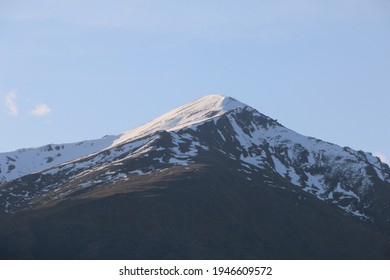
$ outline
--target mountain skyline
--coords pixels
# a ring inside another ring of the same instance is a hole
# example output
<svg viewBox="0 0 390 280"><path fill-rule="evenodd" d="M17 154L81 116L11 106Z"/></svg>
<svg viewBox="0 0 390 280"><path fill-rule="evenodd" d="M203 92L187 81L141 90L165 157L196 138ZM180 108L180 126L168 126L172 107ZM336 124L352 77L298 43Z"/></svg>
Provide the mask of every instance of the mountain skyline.
<svg viewBox="0 0 390 280"><path fill-rule="evenodd" d="M207 120L201 115L205 113L215 112L216 115L224 113L235 108L249 107L233 98L223 95L208 95L194 101L185 104L157 118L121 134L117 135L107 135L100 139L82 141L74 143L52 143L36 148L21 148L13 152L0 153L0 170L0 183L10 181L33 172L39 171L64 162L71 161L85 155L93 154L102 150L112 148L133 138L138 138L156 131L167 129L169 131ZM25 170L15 169L14 168L14 157L22 159ZM188 113L187 109L193 106L200 106L195 108L201 110L196 113ZM384 163L388 163L379 155L374 154L375 157ZM38 164L33 163L38 159ZM198 120L196 116L202 117ZM347 146L343 148L351 149ZM63 154L59 154L60 150ZM43 157L39 154L43 153ZM195 114L195 120L193 115Z"/></svg>
<svg viewBox="0 0 390 280"><path fill-rule="evenodd" d="M364 149L363 147L357 148L356 145L351 145L348 143L343 143L342 145L350 146L355 149L362 149L369 151L380 158L384 162L389 163L387 154L386 149L387 145L383 146L386 148L378 148ZM13 149L8 150L4 151L0 151L2 153L10 152L15 151L21 149L29 149L35 147L27 145L25 146L20 146ZM39 145L41 146L48 143L53 144L63 144L70 143L72 142L63 141L62 142L60 138L58 142L54 142L46 141L43 139L40 141L44 141ZM327 141L342 144L337 141L333 141L328 138L338 139L334 136L330 138L330 134L320 138ZM37 107L34 112L41 110L43 112L49 112L45 110L51 110L46 108L42 105L41 107ZM78 138L72 137L74 141L82 141L87 139L91 139L91 137L84 136L88 138L82 138L76 139ZM317 131L322 129L322 126L315 127L310 127L311 130ZM354 132L349 127L348 131L353 134L361 130L357 128ZM371 141L370 146L373 147L378 146L374 143L376 143L377 137L375 141ZM284 123L286 122L291 124L291 121L289 122L285 120L280 120ZM317 136L312 133L304 133L310 135ZM308 131L308 126L304 130ZM150 101L146 104L152 104ZM106 133L102 133L101 135L106 135ZM382 132L386 133L386 129ZM146 120L145 123L148 121L150 120ZM294 125L297 126L296 122ZM137 127L137 124L134 125ZM84 134L88 135L89 133ZM166 106L169 108L170 106ZM185 101L188 102L188 100ZM52 137L47 137L50 138ZM35 146L36 147L40 146Z"/></svg>
<svg viewBox="0 0 390 280"><path fill-rule="evenodd" d="M32 150L38 148L43 148L44 146L49 145L64 145L73 144L69 142L48 143L46 141L46 145L45 144L39 147L34 147L28 146L18 147L17 149L13 150L0 152L0 154L4 154L4 155L8 154L12 154L21 150ZM376 152L371 150L368 152L370 152L375 156L379 158L383 162L389 164L388 159L383 153L376 151ZM110 139L116 138L115 137L115 135L107 135L107 134L102 138L106 138L106 142L111 140ZM90 141L91 140L76 139L77 143L81 143ZM131 131L136 131L138 127L142 127L142 125L137 125L139 126L134 126L136 127L130 130ZM219 94L208 95L210 96L220 96L227 97L227 96ZM327 140L329 139L325 138L321 140L329 141ZM151 121L147 122L146 123L146 124L150 122Z"/></svg>

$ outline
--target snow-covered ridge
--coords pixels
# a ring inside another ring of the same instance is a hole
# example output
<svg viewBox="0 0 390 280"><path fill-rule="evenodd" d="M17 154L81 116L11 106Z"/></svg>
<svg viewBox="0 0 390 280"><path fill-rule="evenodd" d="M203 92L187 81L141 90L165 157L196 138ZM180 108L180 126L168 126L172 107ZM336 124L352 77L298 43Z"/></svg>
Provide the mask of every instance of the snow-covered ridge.
<svg viewBox="0 0 390 280"><path fill-rule="evenodd" d="M232 98L221 95L209 95L195 101L190 102L171 111L143 125L124 133L113 143L111 147L118 145L127 141L136 139L155 132L159 130L173 131L202 122L215 117L220 116L228 112L237 108L248 107L248 106Z"/></svg>
<svg viewBox="0 0 390 280"><path fill-rule="evenodd" d="M51 144L36 148L22 149L11 152L0 153L0 184L9 181L13 180L32 173L47 169L59 164L77 159L84 156L96 153L110 146L119 136L106 136L100 139L78 142L79 143L63 144Z"/></svg>

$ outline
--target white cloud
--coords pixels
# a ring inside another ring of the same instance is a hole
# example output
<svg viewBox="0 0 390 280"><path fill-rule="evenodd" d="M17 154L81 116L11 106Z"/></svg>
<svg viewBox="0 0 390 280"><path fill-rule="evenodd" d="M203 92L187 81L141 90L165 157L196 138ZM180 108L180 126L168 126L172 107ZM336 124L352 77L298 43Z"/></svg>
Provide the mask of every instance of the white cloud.
<svg viewBox="0 0 390 280"><path fill-rule="evenodd" d="M31 111L31 114L35 116L42 117L40 116L44 116L50 113L51 111L51 109L45 104L39 104L35 109Z"/></svg>
<svg viewBox="0 0 390 280"><path fill-rule="evenodd" d="M378 157L382 162L388 163L387 158L383 153L378 153L380 152L373 154Z"/></svg>
<svg viewBox="0 0 390 280"><path fill-rule="evenodd" d="M12 91L6 94L4 104L6 108L9 115L12 116L17 116L19 113L18 106L17 108L16 101L16 91Z"/></svg>

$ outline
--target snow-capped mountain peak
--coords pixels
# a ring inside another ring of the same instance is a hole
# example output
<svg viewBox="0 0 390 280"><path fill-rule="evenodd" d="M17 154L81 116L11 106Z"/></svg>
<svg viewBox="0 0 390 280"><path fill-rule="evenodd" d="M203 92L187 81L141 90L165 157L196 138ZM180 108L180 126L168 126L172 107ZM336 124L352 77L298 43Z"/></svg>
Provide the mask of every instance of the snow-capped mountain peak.
<svg viewBox="0 0 390 280"><path fill-rule="evenodd" d="M192 102L190 102L171 111L143 125L122 134L117 140L113 142L112 147L116 146L125 142L136 139L160 130L173 131L198 123L205 121L211 118L217 117L237 108L249 107L233 98L222 95L212 94L214 95L208 95Z"/></svg>
<svg viewBox="0 0 390 280"><path fill-rule="evenodd" d="M0 154L0 183L16 179L25 175L38 172L37 176L46 177L36 179L37 190L55 190L62 184L83 188L101 183L127 179L133 174L158 174L168 167L177 166L186 166L196 162L202 162L202 157L211 158L216 157L233 165L232 169L244 176L249 176L247 180L252 181L251 177L258 173L270 173L295 189L309 193L322 201L336 205L346 213L366 220L375 217L367 210L369 198L380 185L390 185L390 168L372 155L298 134L252 108L232 98L220 95L209 95L175 109L139 127L117 136L113 136L99 141L91 141L82 145L71 146L60 153L61 147L47 148L42 155L37 151L31 151L35 156L30 157L19 155ZM24 186L16 184L14 188L4 188L4 192L10 191L10 196L25 200ZM6 207L7 211L13 211L17 208ZM65 177L64 181L50 178L60 178ZM54 197L60 197L56 190ZM92 176L87 180L83 176ZM273 187L280 187L280 182Z"/></svg>

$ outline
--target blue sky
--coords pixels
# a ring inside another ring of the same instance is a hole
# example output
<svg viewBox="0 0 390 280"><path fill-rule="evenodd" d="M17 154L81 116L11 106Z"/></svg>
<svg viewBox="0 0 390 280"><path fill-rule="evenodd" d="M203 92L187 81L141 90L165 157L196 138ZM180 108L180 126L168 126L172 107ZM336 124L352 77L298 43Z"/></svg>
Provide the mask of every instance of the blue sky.
<svg viewBox="0 0 390 280"><path fill-rule="evenodd" d="M107 134L118 134L148 121L182 104L208 94L225 94L248 104L297 132L356 149L374 153L390 159L390 2L386 0L252 0L230 1L118 0L95 1L91 0L0 0L0 125L2 133L0 140L0 152L53 143L71 142L102 137Z"/></svg>

